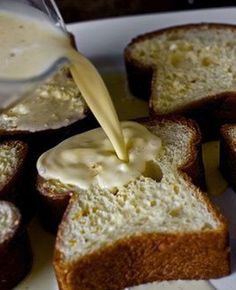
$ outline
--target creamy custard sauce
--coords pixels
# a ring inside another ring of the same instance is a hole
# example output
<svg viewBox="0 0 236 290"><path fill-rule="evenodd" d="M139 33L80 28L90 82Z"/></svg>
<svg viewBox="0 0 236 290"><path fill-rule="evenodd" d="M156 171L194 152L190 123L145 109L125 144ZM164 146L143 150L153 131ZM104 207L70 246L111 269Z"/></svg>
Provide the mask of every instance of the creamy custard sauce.
<svg viewBox="0 0 236 290"><path fill-rule="evenodd" d="M0 5L0 31L1 39L0 62L0 78L13 80L26 79L40 74L46 70L56 59L63 57L67 57L71 64L70 69L73 77L88 105L109 138L113 146L118 157L127 162L128 158L125 145L117 115L110 97L105 85L94 66L83 56L74 49L71 45L70 37L43 16L44 15L32 7L32 13L25 14L15 13L17 3L13 1L14 5L12 11L10 1L8 6L4 0L4 5ZM18 6L22 11L22 3ZM32 17L27 15L34 15Z"/></svg>
<svg viewBox="0 0 236 290"><path fill-rule="evenodd" d="M117 158L111 143L101 128L95 129L72 137L64 141L52 149L44 153L38 160L37 167L39 175L47 179L57 179L66 184L70 184L82 189L88 189L90 186L97 185L101 188L105 188L112 189L126 184L130 181L149 171L149 163L156 159L161 146L161 142L159 138L152 134L143 126L135 122L121 122L122 128L128 153L129 162L126 163ZM161 179L161 171L159 176Z"/></svg>

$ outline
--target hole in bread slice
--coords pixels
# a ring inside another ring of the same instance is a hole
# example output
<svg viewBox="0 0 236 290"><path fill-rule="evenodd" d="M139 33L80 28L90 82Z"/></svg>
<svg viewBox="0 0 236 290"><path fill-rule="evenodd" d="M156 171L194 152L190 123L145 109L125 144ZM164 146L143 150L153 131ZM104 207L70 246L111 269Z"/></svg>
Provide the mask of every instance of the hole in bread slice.
<svg viewBox="0 0 236 290"><path fill-rule="evenodd" d="M148 177L158 182L160 182L162 178L163 175L160 167L155 161L151 160L147 162L146 161L145 169L143 173L143 176Z"/></svg>

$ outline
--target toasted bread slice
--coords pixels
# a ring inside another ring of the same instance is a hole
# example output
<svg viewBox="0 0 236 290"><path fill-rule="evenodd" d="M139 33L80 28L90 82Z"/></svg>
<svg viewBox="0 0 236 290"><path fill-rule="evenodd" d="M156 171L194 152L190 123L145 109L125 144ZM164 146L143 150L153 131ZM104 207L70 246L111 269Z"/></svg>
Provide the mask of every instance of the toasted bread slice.
<svg viewBox="0 0 236 290"><path fill-rule="evenodd" d="M122 289L129 286L157 280L186 279L205 279L227 275L230 271L229 258L228 229L225 220L200 189L192 184L198 174L194 175L194 169L199 170L198 154L197 150L200 142L200 134L193 122L184 120L171 120L166 119L159 121L144 121L145 126L154 134L160 137L162 141L162 150L154 163L160 167L163 175L161 181L156 181L153 177L141 176L114 191L93 187L88 190L82 190L69 185L63 184L58 180L46 180L41 177L38 182L38 190L53 203L55 198L59 200L69 201L57 234L54 259L54 265L60 289L66 290L85 289L94 289L103 290Z"/></svg>
<svg viewBox="0 0 236 290"><path fill-rule="evenodd" d="M127 47L125 51L125 59L128 81L131 92L135 95L148 98L150 97L150 106L151 112L157 115L184 114L197 120L206 136L215 135L221 123L236 121L236 70L234 64L236 59L234 51L235 47L236 26L224 24L192 24L181 26L173 27L145 34L134 39Z"/></svg>
<svg viewBox="0 0 236 290"><path fill-rule="evenodd" d="M229 183L233 188L235 191L236 189L236 125L234 124L225 124L225 125L221 127L221 129L220 134L221 132L220 141L220 169L224 177Z"/></svg>
<svg viewBox="0 0 236 290"><path fill-rule="evenodd" d="M20 213L12 203L4 201L0 201L0 290L8 290L12 289L15 285L21 281L29 271L31 267L32 263L32 255L31 248L28 235L26 231L22 225L21 217Z"/></svg>

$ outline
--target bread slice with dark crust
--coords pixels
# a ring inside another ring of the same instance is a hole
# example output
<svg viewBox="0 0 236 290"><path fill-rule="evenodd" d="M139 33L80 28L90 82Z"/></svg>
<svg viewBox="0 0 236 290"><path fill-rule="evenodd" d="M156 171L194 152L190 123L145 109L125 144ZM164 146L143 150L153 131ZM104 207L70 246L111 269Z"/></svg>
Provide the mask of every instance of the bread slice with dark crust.
<svg viewBox="0 0 236 290"><path fill-rule="evenodd" d="M234 124L225 124L225 125L221 127L220 134L220 169L224 177L229 183L233 188L235 191L236 189L236 125Z"/></svg>
<svg viewBox="0 0 236 290"><path fill-rule="evenodd" d="M12 203L5 201L0 201L0 290L10 290L20 282L26 275L30 271L32 264L32 253L29 238L26 230L22 224L22 221L20 213L17 209Z"/></svg>
<svg viewBox="0 0 236 290"><path fill-rule="evenodd" d="M203 133L203 137L209 139L218 136L220 126L225 123L231 123L236 121L236 91L235 80L236 72L233 66L234 60L232 54L235 46L234 39L236 35L236 26L228 24L203 23L201 24L191 24L172 27L144 34L134 38L126 48L124 53L127 76L130 91L135 95L143 98L150 99L150 110L152 114L166 116L172 114L180 114L197 120ZM165 108L160 105L160 100L170 98L171 99ZM188 101L182 101L180 98L177 106L171 104L177 99L182 97ZM166 89L169 80L170 90ZM189 98L192 93L194 95L194 99ZM198 50L199 43L203 46ZM204 72L210 77L205 77ZM162 95L169 94L165 97L160 96ZM201 89L202 84L204 89Z"/></svg>
<svg viewBox="0 0 236 290"><path fill-rule="evenodd" d="M228 230L226 221L215 206L211 204L208 198L193 182L197 182L199 174L193 175L194 169L199 172L198 150L200 142L200 132L193 121L175 118L174 120L166 119L141 122L152 132L160 137L162 141L162 150L157 162L163 173L162 179L159 183L151 178L141 177L118 190L116 194L102 190L86 192L78 190L57 180L50 180L38 179L38 188L42 194L53 202L57 194L65 204L69 202L58 230L54 258L54 265L59 286L61 290L91 289L104 290L122 289L129 286L159 280L186 279L204 279L215 278L230 274ZM124 202L136 203L140 205L129 210L130 217L124 224L114 217L115 213L109 213L109 208L116 208L117 202L121 203L121 211L126 207L122 202L124 196ZM157 215L152 230L145 230L145 218L142 222L140 210L145 210L141 205L144 200L147 207L148 216ZM97 231L95 241L90 237L87 231L97 220L102 228ZM103 235L106 231L107 225L112 232L109 242L103 239ZM107 197L114 206L103 206ZM145 196L153 193L153 200L149 203ZM162 217L161 212L165 213L166 206L170 206L161 223ZM199 220L200 216L207 217L203 224ZM94 196L96 202L89 205L85 201L92 202ZM102 216L108 215L108 219L100 220ZM109 216L113 222L110 228ZM189 213L183 211L190 207ZM180 207L174 207L178 203ZM91 216L91 224L85 222L90 221ZM101 211L105 214L100 216ZM164 227L169 224L169 228Z"/></svg>
<svg viewBox="0 0 236 290"><path fill-rule="evenodd" d="M228 254L227 246L228 242L223 237L223 232L209 233L203 235L195 233L179 235L166 234L147 234L122 240L97 251L85 257L76 263L64 265L61 261L61 253L56 250L54 256L54 263L60 290L74 290L78 289L85 290L93 289L102 290L121 290L127 287L156 281L186 279L202 279L217 278L229 274L229 262L226 262Z"/></svg>
<svg viewBox="0 0 236 290"><path fill-rule="evenodd" d="M28 155L28 148L27 144L21 141L10 140L0 142L0 290L7 290L11 289L24 278L31 268L32 262L32 253L29 238L25 227L25 223L33 213L31 211L34 206L32 202L33 200L27 189L26 183L28 183L26 173L26 166Z"/></svg>

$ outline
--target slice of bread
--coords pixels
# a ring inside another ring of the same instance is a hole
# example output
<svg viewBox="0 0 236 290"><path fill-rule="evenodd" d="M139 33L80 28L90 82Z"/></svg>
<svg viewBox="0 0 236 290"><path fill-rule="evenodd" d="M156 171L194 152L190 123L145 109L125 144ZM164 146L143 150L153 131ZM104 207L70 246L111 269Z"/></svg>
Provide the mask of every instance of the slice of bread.
<svg viewBox="0 0 236 290"><path fill-rule="evenodd" d="M20 213L12 203L4 201L0 201L0 290L8 290L12 289L15 285L21 281L29 271L31 267L32 263L32 255L30 243L28 235L25 229L22 225L21 217Z"/></svg>
<svg viewBox="0 0 236 290"><path fill-rule="evenodd" d="M152 112L157 115L182 114L190 116L198 121L205 135L215 135L221 123L236 121L236 68L234 64L236 60L235 49L236 26L224 24L192 24L188 25L173 27L145 34L137 37L128 45L125 51L125 59L128 81L131 92L135 95L142 97L150 98L150 108ZM214 134L211 133L214 128Z"/></svg>
<svg viewBox="0 0 236 290"><path fill-rule="evenodd" d="M192 183L199 180L199 171L198 150L200 142L200 134L194 123L188 120L172 120L164 119L141 122L151 131L162 139L162 149L158 157L153 162L160 167L163 175L161 181L155 180L155 166L153 166L151 176L141 176L114 191L93 187L86 191L64 184L57 180L46 180L40 177L38 181L38 188L41 194L47 197L53 203L55 199L69 201L57 234L54 258L54 265L60 289L64 290L87 289L107 290L122 289L129 286L157 280L186 279L206 279L226 275L230 272L229 257L228 230L225 220L215 207L211 204L206 195Z"/></svg>
<svg viewBox="0 0 236 290"><path fill-rule="evenodd" d="M17 283L21 281L30 270L32 262L32 257L31 248L28 235L26 231L24 223L32 214L31 210L33 209L32 198L26 189L25 185L27 176L24 177L26 162L28 151L28 146L24 143L20 141L10 141L4 141L0 143L0 290L8 290L13 288ZM16 205L19 209L19 210L14 206Z"/></svg>
<svg viewBox="0 0 236 290"><path fill-rule="evenodd" d="M225 125L221 127L221 129L220 134L221 132L220 141L220 169L224 177L229 183L233 188L235 191L236 189L236 125L234 124L225 124Z"/></svg>

